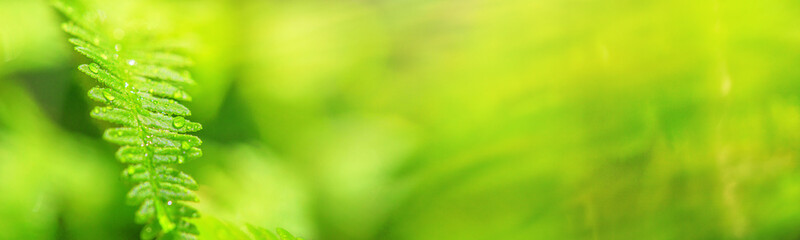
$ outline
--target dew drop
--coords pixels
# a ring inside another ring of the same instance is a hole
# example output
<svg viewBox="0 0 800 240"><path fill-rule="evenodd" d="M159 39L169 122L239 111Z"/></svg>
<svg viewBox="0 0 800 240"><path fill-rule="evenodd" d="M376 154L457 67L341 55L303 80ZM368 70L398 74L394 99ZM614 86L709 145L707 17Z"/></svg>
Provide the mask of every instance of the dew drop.
<svg viewBox="0 0 800 240"><path fill-rule="evenodd" d="M136 61L132 59L128 61L128 65L132 66L136 64Z"/></svg>
<svg viewBox="0 0 800 240"><path fill-rule="evenodd" d="M135 172L134 168L128 168L127 171L128 174L131 175L135 173Z"/></svg>
<svg viewBox="0 0 800 240"><path fill-rule="evenodd" d="M98 69L97 65L93 64L90 64L88 67L90 71L94 73L98 73L99 69Z"/></svg>
<svg viewBox="0 0 800 240"><path fill-rule="evenodd" d="M114 47L115 51L117 51L117 52L121 51L121 46L120 44L116 44Z"/></svg>
<svg viewBox="0 0 800 240"><path fill-rule="evenodd" d="M190 142L185 141L182 141L181 144L181 149L186 150L187 150L192 147L191 146L189 143Z"/></svg>
<svg viewBox="0 0 800 240"><path fill-rule="evenodd" d="M175 93L174 91L173 98L177 99L181 99L183 95L181 92L177 91Z"/></svg>
<svg viewBox="0 0 800 240"><path fill-rule="evenodd" d="M179 116L174 118L173 119L172 123L175 128L180 128L184 127L185 123L185 119L182 117Z"/></svg>
<svg viewBox="0 0 800 240"><path fill-rule="evenodd" d="M172 201L168 201L167 204L168 205L172 205Z"/></svg>
<svg viewBox="0 0 800 240"><path fill-rule="evenodd" d="M185 157L183 156L178 156L178 163L180 164L184 163L185 159Z"/></svg>
<svg viewBox="0 0 800 240"><path fill-rule="evenodd" d="M149 146L153 144L152 140L152 136L148 135L145 138L144 144L145 146ZM149 154L150 153L145 153L145 158L147 158Z"/></svg>
<svg viewBox="0 0 800 240"><path fill-rule="evenodd" d="M115 95L114 97L110 92L106 91L104 91L103 94L104 98L105 98L109 101L113 101L115 99Z"/></svg>

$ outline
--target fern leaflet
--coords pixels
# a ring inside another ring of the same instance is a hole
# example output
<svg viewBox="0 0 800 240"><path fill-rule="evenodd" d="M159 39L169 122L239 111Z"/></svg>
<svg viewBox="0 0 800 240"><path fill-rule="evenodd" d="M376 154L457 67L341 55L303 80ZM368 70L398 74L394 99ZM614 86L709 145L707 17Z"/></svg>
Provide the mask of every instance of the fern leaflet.
<svg viewBox="0 0 800 240"><path fill-rule="evenodd" d="M121 126L107 129L103 135L103 139L121 146L116 154L118 161L129 165L122 173L122 179L136 184L127 194L127 204L140 206L135 215L135 222L146 225L140 234L142 239L164 238L195 239L199 233L195 225L187 219L199 217L198 211L184 202L198 202L198 197L193 191L199 186L191 176L173 167L189 159L200 157L203 152L198 148L202 142L198 137L186 133L202 130L201 124L184 119L192 113L178 101L190 101L191 97L182 88L196 83L186 71L181 69L192 64L188 58L162 48L156 48L132 41L126 41L105 31L95 12L83 11L57 0L54 5L68 20L62 24L63 30L74 37L68 41L75 45L75 50L94 61L77 67L83 72L101 83L103 87L94 87L88 93L90 98L107 106L94 108L91 112L91 117Z"/></svg>

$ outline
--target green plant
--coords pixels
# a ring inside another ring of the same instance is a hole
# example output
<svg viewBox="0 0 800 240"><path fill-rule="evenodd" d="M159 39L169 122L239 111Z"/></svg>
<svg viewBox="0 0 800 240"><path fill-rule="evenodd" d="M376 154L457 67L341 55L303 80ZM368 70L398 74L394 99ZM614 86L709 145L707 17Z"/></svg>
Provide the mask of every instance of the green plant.
<svg viewBox="0 0 800 240"><path fill-rule="evenodd" d="M202 156L201 139L188 133L202 130L201 124L187 120L192 112L178 101L192 101L184 87L196 84L185 68L193 63L190 59L176 52L169 46L147 43L148 38L126 39L104 28L97 12L80 10L72 4L57 1L52 4L68 19L62 26L63 30L72 36L68 41L75 45L75 50L91 59L92 63L79 65L78 69L101 83L105 87L95 87L89 90L88 97L107 106L94 108L91 112L91 117L122 126L106 129L102 137L109 142L121 145L115 156L121 162L129 165L122 173L122 179L136 185L128 192L126 200L128 204L140 206L135 215L135 222L145 225L141 233L141 239L197 239L199 231L190 219L199 217L198 210L184 203L200 201L193 191L198 189L197 182L189 175L175 168L186 161ZM255 239L277 239L270 231L248 225L247 230L249 237ZM277 229L279 239L296 239L284 229Z"/></svg>
<svg viewBox="0 0 800 240"><path fill-rule="evenodd" d="M79 65L79 69L105 86L92 88L88 94L90 98L108 106L95 108L90 112L93 118L110 122L122 126L107 129L103 135L103 139L122 146L115 155L119 161L130 165L122 174L123 179L136 184L127 195L127 203L140 205L135 218L137 223L146 224L141 234L143 239L151 239L162 234L174 234L186 239L193 239L198 232L195 226L185 219L199 217L197 210L183 203L199 201L197 196L192 190L197 190L197 183L191 176L173 167L189 159L200 157L202 153L198 147L202 143L199 137L185 134L203 129L200 124L184 119L192 113L178 101L191 101L190 97L181 87L195 83L186 71L180 72L176 69L188 66L192 62L178 54L139 47L135 44L108 37L100 31L95 16L78 11L73 7L57 1L54 5L70 20L62 25L63 29L74 37L69 39L77 51L95 62Z"/></svg>

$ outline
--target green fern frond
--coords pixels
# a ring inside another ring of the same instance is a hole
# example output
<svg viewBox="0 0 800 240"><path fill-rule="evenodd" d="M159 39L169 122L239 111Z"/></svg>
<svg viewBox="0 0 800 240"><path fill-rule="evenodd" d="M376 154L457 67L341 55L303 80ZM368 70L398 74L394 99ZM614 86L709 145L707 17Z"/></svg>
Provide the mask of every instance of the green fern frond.
<svg viewBox="0 0 800 240"><path fill-rule="evenodd" d="M165 238L176 239L197 239L198 229L189 219L199 217L198 211L185 203L198 201L198 196L193 192L198 186L193 177L173 167L188 160L200 157L203 152L198 148L202 142L198 137L186 133L202 130L201 124L184 119L192 113L178 101L191 101L191 97L182 88L196 83L183 68L193 64L188 58L149 43L129 41L110 36L94 12L81 10L58 0L53 5L68 19L62 26L63 30L74 37L68 41L75 45L75 50L91 59L92 63L80 65L78 69L101 83L102 87L93 87L88 93L90 98L107 106L93 108L91 117L121 126L107 129L103 135L103 139L121 146L115 155L119 161L130 165L121 173L124 180L137 184L127 193L127 204L140 206L135 215L135 222L145 225L141 233L141 239Z"/></svg>

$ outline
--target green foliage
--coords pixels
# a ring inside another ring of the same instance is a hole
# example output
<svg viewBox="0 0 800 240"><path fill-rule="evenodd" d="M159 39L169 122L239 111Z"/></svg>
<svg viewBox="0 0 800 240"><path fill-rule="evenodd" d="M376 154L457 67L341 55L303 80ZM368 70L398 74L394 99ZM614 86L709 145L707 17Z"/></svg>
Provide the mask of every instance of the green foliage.
<svg viewBox="0 0 800 240"><path fill-rule="evenodd" d="M800 95L800 68L792 67L800 60L799 1L581 1L472 1L355 1L209 0L187 1L129 0L61 0L89 2L106 13L106 26L121 26L128 42L149 36L129 29L153 26L144 33L184 36L192 40L192 75L199 85L190 89L192 99L190 120L203 124L202 164L193 161L179 167L201 183L200 219L191 219L203 240L252 238L244 225L233 226L241 235L232 235L204 221L211 216L262 226L284 226L303 236L353 240L612 239L794 239L800 236ZM112 159L116 149L100 138L107 122L89 121L86 93L95 81L74 70L83 56L72 50L59 26L63 21L46 1L8 0L0 4L0 239L138 239L140 228L133 219L136 208L123 206L128 187L116 179L124 166ZM114 37L114 28L96 28L101 35ZM145 155L134 148L119 153Z"/></svg>
<svg viewBox="0 0 800 240"><path fill-rule="evenodd" d="M122 179L135 185L127 194L127 204L140 206L136 213L135 222L146 225L141 233L141 239L196 239L199 232L197 228L189 219L199 217L198 211L185 203L199 201L198 197L193 191L199 187L192 177L174 167L188 160L200 157L203 152L198 148L202 142L199 138L185 133L195 132L203 129L200 124L184 119L192 113L178 101L190 101L191 97L182 88L195 84L187 71L180 69L191 65L190 60L166 47L155 47L140 40L131 40L109 34L102 24L102 17L92 12L79 10L70 4L55 1L54 6L65 15L68 21L62 25L62 29L74 37L68 40L75 45L75 50L95 62L78 66L84 73L100 82L104 86L92 88L88 94L90 98L107 106L94 108L91 112L91 117L122 126L107 129L103 135L103 139L121 146L116 155L119 161L129 165L122 173Z"/></svg>
<svg viewBox="0 0 800 240"><path fill-rule="evenodd" d="M94 118L122 126L104 130L103 138L107 141L121 146L115 156L121 163L130 164L121 174L122 179L135 185L126 195L126 204L139 206L134 218L137 223L145 225L140 235L142 239L198 239L199 229L190 219L200 217L199 212L185 202L198 202L199 198L193 191L198 189L198 184L191 176L173 167L188 160L202 157L201 139L188 133L201 130L202 126L185 118L191 115L191 111L177 101L192 101L191 96L182 88L196 84L187 71L182 69L193 64L190 59L177 53L169 46L158 46L138 40L124 39L113 34L102 24L102 16L95 12L78 10L71 4L58 1L53 4L69 20L61 25L63 30L73 36L68 41L75 45L75 50L95 62L78 66L82 72L100 82L104 87L92 87L88 93L89 98L107 106L94 108L90 115ZM227 232L237 233L228 237L236 239L299 240L286 230L278 228L275 235L268 230L247 224L246 231L235 230L230 224L211 224L212 228L223 226Z"/></svg>

